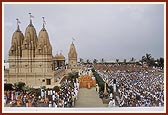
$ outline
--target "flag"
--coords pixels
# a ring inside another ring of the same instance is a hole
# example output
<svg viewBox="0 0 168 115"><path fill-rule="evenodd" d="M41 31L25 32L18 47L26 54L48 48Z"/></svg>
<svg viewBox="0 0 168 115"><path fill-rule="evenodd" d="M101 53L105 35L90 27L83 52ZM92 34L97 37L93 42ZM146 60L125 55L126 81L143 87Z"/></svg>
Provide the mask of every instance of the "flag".
<svg viewBox="0 0 168 115"><path fill-rule="evenodd" d="M43 24L46 24L46 22L44 18L45 17L41 17L43 18Z"/></svg>
<svg viewBox="0 0 168 115"><path fill-rule="evenodd" d="M17 24L20 24L21 23L17 17L16 21L17 19Z"/></svg>
<svg viewBox="0 0 168 115"><path fill-rule="evenodd" d="M72 37L72 40L75 41L75 38Z"/></svg>
<svg viewBox="0 0 168 115"><path fill-rule="evenodd" d="M21 23L18 19L17 23L20 24Z"/></svg>
<svg viewBox="0 0 168 115"><path fill-rule="evenodd" d="M43 20L43 23L46 24L46 22L47 21Z"/></svg>
<svg viewBox="0 0 168 115"><path fill-rule="evenodd" d="M34 16L30 14L30 18L34 18Z"/></svg>

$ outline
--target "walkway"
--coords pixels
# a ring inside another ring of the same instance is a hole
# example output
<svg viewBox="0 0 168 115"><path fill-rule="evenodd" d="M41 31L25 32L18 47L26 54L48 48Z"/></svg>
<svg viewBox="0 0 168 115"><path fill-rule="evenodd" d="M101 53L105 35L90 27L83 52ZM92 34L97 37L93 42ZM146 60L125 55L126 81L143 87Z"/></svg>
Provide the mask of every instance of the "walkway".
<svg viewBox="0 0 168 115"><path fill-rule="evenodd" d="M96 91L95 87L90 88L92 89L82 88L79 89L78 97L77 101L75 103L75 107L107 107L107 104L103 104L101 97L100 99L99 96Z"/></svg>

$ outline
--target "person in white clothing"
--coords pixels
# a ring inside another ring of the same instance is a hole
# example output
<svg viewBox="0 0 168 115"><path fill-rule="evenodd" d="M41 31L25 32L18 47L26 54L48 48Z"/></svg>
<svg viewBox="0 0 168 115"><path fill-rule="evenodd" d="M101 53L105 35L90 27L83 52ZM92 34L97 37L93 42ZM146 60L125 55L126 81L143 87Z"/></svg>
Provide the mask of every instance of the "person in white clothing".
<svg viewBox="0 0 168 115"><path fill-rule="evenodd" d="M115 99L114 98L112 99L113 107L115 107Z"/></svg>
<svg viewBox="0 0 168 115"><path fill-rule="evenodd" d="M56 102L53 102L53 107L57 108L57 106Z"/></svg>
<svg viewBox="0 0 168 115"><path fill-rule="evenodd" d="M111 92L109 96L111 98L113 98L113 94Z"/></svg>
<svg viewBox="0 0 168 115"><path fill-rule="evenodd" d="M79 82L77 82L77 90L79 90Z"/></svg>
<svg viewBox="0 0 168 115"><path fill-rule="evenodd" d="M52 95L52 99L54 102L55 98L55 94Z"/></svg>
<svg viewBox="0 0 168 115"><path fill-rule="evenodd" d="M111 98L108 105L108 107L113 107L113 102Z"/></svg>
<svg viewBox="0 0 168 115"><path fill-rule="evenodd" d="M52 104L50 100L49 103L49 107L52 107Z"/></svg>

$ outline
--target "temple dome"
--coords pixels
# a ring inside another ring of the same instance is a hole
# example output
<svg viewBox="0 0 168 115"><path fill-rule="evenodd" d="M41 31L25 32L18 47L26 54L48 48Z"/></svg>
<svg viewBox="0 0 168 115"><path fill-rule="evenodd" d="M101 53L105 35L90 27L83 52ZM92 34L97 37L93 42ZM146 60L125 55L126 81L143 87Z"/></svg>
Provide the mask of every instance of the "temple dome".
<svg viewBox="0 0 168 115"><path fill-rule="evenodd" d="M42 28L40 32L39 31L37 46L36 50L36 54L52 54L52 47L49 40L48 34L45 28Z"/></svg>
<svg viewBox="0 0 168 115"><path fill-rule="evenodd" d="M22 48L24 49L27 48L35 49L36 48L37 40L37 36L36 31L32 23L30 23L27 27L25 31L25 39L24 39Z"/></svg>
<svg viewBox="0 0 168 115"><path fill-rule="evenodd" d="M24 36L22 32L20 31L19 26L18 26L17 30L13 33L11 45L11 47L9 51L9 55L21 55L21 48L24 38Z"/></svg>
<svg viewBox="0 0 168 115"><path fill-rule="evenodd" d="M16 30L13 34L12 39L12 44L11 42L12 45L15 44L18 46L21 46L23 42L24 38L24 37L23 33L19 30L20 31Z"/></svg>
<svg viewBox="0 0 168 115"><path fill-rule="evenodd" d="M44 46L45 45L50 45L48 34L46 30L44 29L46 28L42 28L40 32L39 31L38 40L38 44L36 45L40 44Z"/></svg>

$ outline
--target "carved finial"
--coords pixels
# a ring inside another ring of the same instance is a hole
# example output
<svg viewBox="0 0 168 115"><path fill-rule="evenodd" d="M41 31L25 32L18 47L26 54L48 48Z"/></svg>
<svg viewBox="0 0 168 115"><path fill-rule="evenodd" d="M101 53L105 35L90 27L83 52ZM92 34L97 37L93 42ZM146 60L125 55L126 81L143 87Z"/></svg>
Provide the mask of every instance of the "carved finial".
<svg viewBox="0 0 168 115"><path fill-rule="evenodd" d="M16 21L17 19L17 31L20 31L19 24L21 23L17 17Z"/></svg>
<svg viewBox="0 0 168 115"><path fill-rule="evenodd" d="M43 28L45 28L45 24L46 24L44 17L42 17L43 21Z"/></svg>

